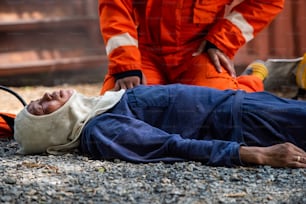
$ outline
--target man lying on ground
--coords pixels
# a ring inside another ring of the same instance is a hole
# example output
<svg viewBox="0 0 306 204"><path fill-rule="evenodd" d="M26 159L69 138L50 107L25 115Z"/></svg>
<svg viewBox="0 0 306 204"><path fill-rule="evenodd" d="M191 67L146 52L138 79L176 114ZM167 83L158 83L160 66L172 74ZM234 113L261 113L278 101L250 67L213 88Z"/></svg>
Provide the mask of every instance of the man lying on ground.
<svg viewBox="0 0 306 204"><path fill-rule="evenodd" d="M306 168L306 102L280 98L266 92L247 93L243 91L236 91L230 90L222 91L210 88L177 84L173 85L139 86L132 89L106 92L103 96L93 97L87 97L73 90L60 90L51 94L47 93L40 99L33 101L18 114L15 120L15 130L14 137L20 145L19 153L26 154L48 153L58 155L78 148L81 153L95 159L103 159L107 160L118 159L136 163L159 162L197 161L210 166L267 165L275 167L283 167Z"/></svg>

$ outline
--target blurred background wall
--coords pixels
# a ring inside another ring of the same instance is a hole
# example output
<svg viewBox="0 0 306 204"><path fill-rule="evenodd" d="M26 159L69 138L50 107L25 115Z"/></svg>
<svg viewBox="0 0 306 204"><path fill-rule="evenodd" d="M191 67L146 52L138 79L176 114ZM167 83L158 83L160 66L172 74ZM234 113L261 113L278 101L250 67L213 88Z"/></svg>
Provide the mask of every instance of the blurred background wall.
<svg viewBox="0 0 306 204"><path fill-rule="evenodd" d="M99 30L97 0L8 0L4 1L0 1L0 84L13 86L26 85L54 85L64 83L89 83L102 82L107 68L107 60L102 39ZM294 58L302 56L306 51L306 17L305 12L306 4L306 0L299 0L289 1L287 0L284 11L262 32L252 41L243 47L238 53L234 60L236 67L244 67L252 61L256 59L260 59L265 60L269 58ZM235 0L234 4L238 2L242 0Z"/></svg>
<svg viewBox="0 0 306 204"><path fill-rule="evenodd" d="M102 81L107 62L103 44L99 29L97 5L97 0L7 0L5 1L0 1L0 84L5 85L26 85L45 84L49 85L74 82L78 83L83 82L93 82Z"/></svg>

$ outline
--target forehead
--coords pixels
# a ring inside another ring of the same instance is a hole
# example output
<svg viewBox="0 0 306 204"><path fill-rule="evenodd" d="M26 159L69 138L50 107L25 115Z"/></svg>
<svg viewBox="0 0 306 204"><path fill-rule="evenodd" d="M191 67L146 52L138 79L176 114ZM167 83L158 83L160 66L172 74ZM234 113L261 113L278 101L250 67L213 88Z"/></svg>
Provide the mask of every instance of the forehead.
<svg viewBox="0 0 306 204"><path fill-rule="evenodd" d="M36 104L37 105L38 104L40 99L35 99L37 100L30 101L30 102L25 108L28 110L30 110L34 108Z"/></svg>

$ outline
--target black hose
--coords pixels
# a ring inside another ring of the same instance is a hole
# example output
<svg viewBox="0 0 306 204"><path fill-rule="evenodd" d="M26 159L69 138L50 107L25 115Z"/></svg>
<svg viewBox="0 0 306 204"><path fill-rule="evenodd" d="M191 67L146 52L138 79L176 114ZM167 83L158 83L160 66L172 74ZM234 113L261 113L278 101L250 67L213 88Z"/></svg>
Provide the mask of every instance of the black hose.
<svg viewBox="0 0 306 204"><path fill-rule="evenodd" d="M7 87L0 85L0 89L4 90L10 93L16 97L22 104L24 106L28 105L27 104L21 96L17 93L11 89Z"/></svg>

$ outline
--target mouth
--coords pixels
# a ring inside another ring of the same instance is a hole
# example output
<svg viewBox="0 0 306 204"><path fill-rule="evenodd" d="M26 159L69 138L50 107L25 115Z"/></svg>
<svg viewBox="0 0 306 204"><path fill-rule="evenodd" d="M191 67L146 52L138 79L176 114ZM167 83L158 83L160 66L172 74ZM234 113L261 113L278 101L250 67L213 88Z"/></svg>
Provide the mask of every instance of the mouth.
<svg viewBox="0 0 306 204"><path fill-rule="evenodd" d="M74 92L74 90L66 89L68 90L60 90L56 92L56 94L58 97L62 97L61 98L66 96L67 95L72 95Z"/></svg>
<svg viewBox="0 0 306 204"><path fill-rule="evenodd" d="M60 90L58 93L59 96L62 97L64 95L63 90Z"/></svg>

